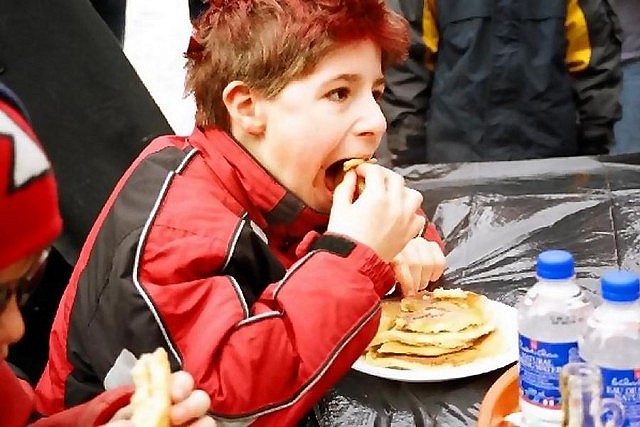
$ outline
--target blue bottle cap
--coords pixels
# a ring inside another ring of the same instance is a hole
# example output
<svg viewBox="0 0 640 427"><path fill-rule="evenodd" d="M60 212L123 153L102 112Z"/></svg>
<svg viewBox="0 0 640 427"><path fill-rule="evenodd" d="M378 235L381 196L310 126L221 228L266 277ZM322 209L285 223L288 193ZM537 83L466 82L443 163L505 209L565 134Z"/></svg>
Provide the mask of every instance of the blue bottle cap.
<svg viewBox="0 0 640 427"><path fill-rule="evenodd" d="M545 279L567 279L573 277L575 273L575 265L573 257L568 251L560 250L547 250L538 255L536 270L538 277Z"/></svg>
<svg viewBox="0 0 640 427"><path fill-rule="evenodd" d="M606 273L601 279L601 292L604 300L618 302L630 302L635 301L640 298L640 282L638 276L632 272L617 270Z"/></svg>

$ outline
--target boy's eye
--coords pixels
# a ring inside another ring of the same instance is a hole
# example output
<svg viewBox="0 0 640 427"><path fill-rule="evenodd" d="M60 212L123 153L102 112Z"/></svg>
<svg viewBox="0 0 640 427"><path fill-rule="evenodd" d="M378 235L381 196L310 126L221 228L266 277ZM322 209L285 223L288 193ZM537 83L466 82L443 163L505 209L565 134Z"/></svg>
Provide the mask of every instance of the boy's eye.
<svg viewBox="0 0 640 427"><path fill-rule="evenodd" d="M342 88L338 88L331 91L326 95L329 100L334 101L341 102L347 99L350 94L350 89L345 87L340 87Z"/></svg>
<svg viewBox="0 0 640 427"><path fill-rule="evenodd" d="M378 89L380 90L373 90L372 93L373 96L376 101L378 101L382 98L384 91L383 89Z"/></svg>

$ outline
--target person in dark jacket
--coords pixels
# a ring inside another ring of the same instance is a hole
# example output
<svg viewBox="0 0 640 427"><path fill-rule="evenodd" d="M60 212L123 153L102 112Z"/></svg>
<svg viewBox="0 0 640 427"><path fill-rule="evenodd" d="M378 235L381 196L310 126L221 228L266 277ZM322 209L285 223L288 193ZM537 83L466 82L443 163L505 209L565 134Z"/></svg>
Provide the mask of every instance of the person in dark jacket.
<svg viewBox="0 0 640 427"><path fill-rule="evenodd" d="M62 231L62 221L58 206L57 187L49 161L26 118L26 111L20 99L4 85L0 84L0 425L4 427L45 426L88 426L101 425L113 419L113 426L127 426L131 413L128 406L133 391L131 387L124 386L107 391L89 402L41 419L36 412L33 392L27 382L19 379L14 373L14 368L6 362L9 345L19 340L25 331L19 305L26 301L41 272L51 245ZM202 390L193 390L193 379L185 371L172 375L172 391L175 404L171 410L172 425L214 426L213 420L205 416L210 400Z"/></svg>
<svg viewBox="0 0 640 427"><path fill-rule="evenodd" d="M91 3L96 11L111 31L121 46L124 44L126 16L126 6L127 8L126 0L91 0Z"/></svg>
<svg viewBox="0 0 640 427"><path fill-rule="evenodd" d="M409 35L406 21L379 0L214 0L196 22L187 62L187 88L196 95L196 127L190 136L167 135L156 139L141 153L116 186L83 247L54 322L48 363L36 389L38 408L47 414L86 400L103 391L104 379L121 367L128 354L137 355L162 346L170 356L172 366L192 372L197 385L212 396L211 414L224 425L294 426L361 356L378 329L381 300L397 281L405 295L423 289L442 275L445 263L442 240L420 210L422 194L405 186L402 175L366 161L340 179L346 159L371 159L387 125L377 102L384 89L383 68L405 57ZM356 196L357 176L365 182L365 189ZM90 344L94 337L102 337L100 348Z"/></svg>
<svg viewBox="0 0 640 427"><path fill-rule="evenodd" d="M621 74L620 67L620 44L615 34L609 7L603 0L546 0L526 1L503 0L389 0L389 4L411 21L412 44L407 62L386 71L387 86L381 103L388 122L386 139L393 165L447 162L505 160L606 153L613 140L613 125L620 116L619 95Z"/></svg>
<svg viewBox="0 0 640 427"><path fill-rule="evenodd" d="M618 16L621 28L622 46L621 56L623 77L621 101L622 107L622 118L615 124L614 131L616 140L610 154L616 154L640 152L640 0L610 0L612 7Z"/></svg>

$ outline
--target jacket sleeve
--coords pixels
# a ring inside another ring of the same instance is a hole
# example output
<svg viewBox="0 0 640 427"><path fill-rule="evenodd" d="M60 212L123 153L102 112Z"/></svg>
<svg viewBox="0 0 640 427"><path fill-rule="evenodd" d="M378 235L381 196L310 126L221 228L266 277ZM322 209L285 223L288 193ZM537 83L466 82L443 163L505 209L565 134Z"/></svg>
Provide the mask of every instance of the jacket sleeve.
<svg viewBox="0 0 640 427"><path fill-rule="evenodd" d="M386 87L381 102L381 106L388 123L387 131L383 140L391 153L391 164L397 166L427 162L426 141L426 120L433 74L433 65L437 51L438 36L434 13L430 1L425 2L412 0L389 0L389 6L408 20L410 25L410 48L408 58L401 64L388 68L385 72Z"/></svg>
<svg viewBox="0 0 640 427"><path fill-rule="evenodd" d="M424 231L422 235L426 240L434 242L438 244L444 253L445 249L445 246L435 226L431 221L427 221Z"/></svg>
<svg viewBox="0 0 640 427"><path fill-rule="evenodd" d="M28 425L36 427L53 427L57 426L74 427L85 427L101 425L109 421L115 412L129 403L133 390L129 387L124 387L103 393L93 400L86 403L44 418L37 419L39 414L34 413L35 408L33 391L27 382L17 378L5 362L0 362L0 421L0 425L4 427L24 427ZM33 424L28 424L30 419Z"/></svg>
<svg viewBox="0 0 640 427"><path fill-rule="evenodd" d="M445 254L445 245L434 223L430 221L430 220L426 213L421 208L418 213L426 218L425 226L421 234L425 240L434 242L438 244L443 252Z"/></svg>
<svg viewBox="0 0 640 427"><path fill-rule="evenodd" d="M211 254L220 254L221 247L213 248L210 238L199 240L190 237L189 247L179 251L175 250L179 240L169 234L156 235L157 247L149 241L144 255L140 280L156 306L182 359L182 368L193 374L197 386L210 394L212 401L211 412L221 425L228 421L256 425L295 425L312 407L350 368L366 347L377 330L380 299L394 284L392 269L369 248L339 236L310 233L296 251L301 256L286 272L281 281L267 285L266 289L254 297L257 278L247 279L242 272L193 277L194 265L209 265L219 262ZM238 244L233 250L233 259L246 259L256 253L252 249ZM164 244L171 244L173 251L165 251Z"/></svg>
<svg viewBox="0 0 640 427"><path fill-rule="evenodd" d="M4 427L24 427L30 418L34 410L34 398L33 391L27 382L19 379L10 367L5 361L0 361L0 425Z"/></svg>
<svg viewBox="0 0 640 427"><path fill-rule="evenodd" d="M621 68L620 63L621 43L616 30L616 17L606 1L598 0L567 0L566 24L567 44L566 61L573 79L573 84L578 113L578 137L579 153L588 155L608 153L608 145L613 144L613 125L621 116L621 108L619 102L621 87Z"/></svg>
<svg viewBox="0 0 640 427"><path fill-rule="evenodd" d="M74 427L101 426L110 420L118 410L129 404L133 391L132 387L122 387L117 389L106 391L87 403L75 406L66 410L38 420L29 425L35 427L57 427L61 426L70 427Z"/></svg>

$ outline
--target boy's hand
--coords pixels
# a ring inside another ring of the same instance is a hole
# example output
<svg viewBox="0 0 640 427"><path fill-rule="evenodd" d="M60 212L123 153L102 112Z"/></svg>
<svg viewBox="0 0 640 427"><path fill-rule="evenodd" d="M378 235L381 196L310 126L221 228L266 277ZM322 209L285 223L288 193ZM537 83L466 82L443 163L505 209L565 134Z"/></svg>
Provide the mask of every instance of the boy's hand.
<svg viewBox="0 0 640 427"><path fill-rule="evenodd" d="M417 237L409 241L400 253L395 257L391 263L396 279L401 289L403 296L410 296L427 287L429 283L435 281L441 277L445 267L445 257L439 245L434 242L428 241L421 237Z"/></svg>
<svg viewBox="0 0 640 427"><path fill-rule="evenodd" d="M215 421L206 415L211 403L209 395L205 391L198 389L194 389L194 381L192 376L186 371L179 371L172 374L171 396L173 404L170 411L170 417L172 425L177 425L182 426L186 425L202 427L207 426L215 427Z"/></svg>
<svg viewBox="0 0 640 427"><path fill-rule="evenodd" d="M216 424L214 420L206 415L210 405L210 399L207 393L202 390L194 389L194 381L191 375L184 371L179 371L172 374L171 379L171 393L172 405L170 411L171 426L209 427L215 427ZM130 420L133 413L131 405L128 405L117 412L104 427L133 427L133 423Z"/></svg>
<svg viewBox="0 0 640 427"><path fill-rule="evenodd" d="M425 218L417 213L422 201L422 195L417 191L406 187L402 176L390 170L375 164L365 163L347 173L343 181L336 187L327 231L347 236L372 248L384 261L391 262L410 240L419 234L425 223ZM365 179L365 189L354 202L356 187L356 173Z"/></svg>

